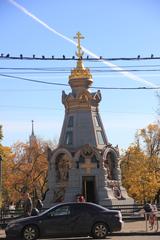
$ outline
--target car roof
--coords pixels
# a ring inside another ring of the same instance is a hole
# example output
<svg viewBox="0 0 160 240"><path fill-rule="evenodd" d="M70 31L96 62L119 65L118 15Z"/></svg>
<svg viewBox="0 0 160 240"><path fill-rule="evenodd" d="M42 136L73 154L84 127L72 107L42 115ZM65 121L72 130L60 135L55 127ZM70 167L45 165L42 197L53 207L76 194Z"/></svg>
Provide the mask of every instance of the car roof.
<svg viewBox="0 0 160 240"><path fill-rule="evenodd" d="M66 202L64 203L58 203L51 207L50 209L58 206L73 205L71 206L76 205L81 205L92 206L98 207L102 208L100 207L105 208L100 205L94 203L88 202Z"/></svg>
<svg viewBox="0 0 160 240"><path fill-rule="evenodd" d="M109 211L109 209L107 209L107 208L97 204L89 202L83 202L81 203L77 202L79 203L75 202L67 202L63 203L57 203L55 204L51 207L45 211L45 213L51 211L51 210L60 206L64 206L68 205L73 206L84 206L82 205L87 206L91 206L91 207L100 209L104 211L105 209L105 211ZM43 211L42 214L44 213Z"/></svg>

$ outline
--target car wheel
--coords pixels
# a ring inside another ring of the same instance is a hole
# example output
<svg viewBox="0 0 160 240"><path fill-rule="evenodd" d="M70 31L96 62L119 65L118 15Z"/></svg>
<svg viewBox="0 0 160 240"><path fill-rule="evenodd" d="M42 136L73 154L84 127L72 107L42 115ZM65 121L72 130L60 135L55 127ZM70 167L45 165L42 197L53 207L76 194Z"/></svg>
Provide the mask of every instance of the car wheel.
<svg viewBox="0 0 160 240"><path fill-rule="evenodd" d="M97 239L101 239L105 238L108 233L108 227L103 223L96 223L93 228L92 230L92 234L93 238Z"/></svg>
<svg viewBox="0 0 160 240"><path fill-rule="evenodd" d="M22 234L24 240L36 240L38 238L39 232L36 226L30 225L29 225L25 227Z"/></svg>

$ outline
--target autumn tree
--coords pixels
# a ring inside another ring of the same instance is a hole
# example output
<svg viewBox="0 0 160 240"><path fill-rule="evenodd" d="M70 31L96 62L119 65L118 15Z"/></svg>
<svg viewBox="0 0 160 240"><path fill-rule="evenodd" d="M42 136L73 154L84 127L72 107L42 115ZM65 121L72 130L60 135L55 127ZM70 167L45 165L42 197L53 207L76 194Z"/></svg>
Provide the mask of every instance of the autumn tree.
<svg viewBox="0 0 160 240"><path fill-rule="evenodd" d="M11 179L11 182L14 181L14 178L12 178L12 170L14 166L14 155L10 147L1 146L3 152L2 163L2 199L3 205L8 205L9 202L12 201L18 197L20 196L15 195L15 193L12 188L8 187L8 182L10 187L10 182L9 182Z"/></svg>
<svg viewBox="0 0 160 240"><path fill-rule="evenodd" d="M1 141L3 137L2 131L2 127L0 124L0 162L1 160L0 165L0 208L2 205L2 161L4 153L3 155L3 149L1 143Z"/></svg>
<svg viewBox="0 0 160 240"><path fill-rule="evenodd" d="M5 175L6 169L11 169L13 165L13 161L12 161L14 156L12 152L10 147L6 147L1 144L1 140L3 139L2 126L0 126L0 155L1 159L0 168L0 183L1 187L0 192L0 206L1 206L8 201L8 191L6 191L5 184L5 179L9 179L8 178L9 175Z"/></svg>
<svg viewBox="0 0 160 240"><path fill-rule="evenodd" d="M158 124L151 124L145 129L139 130L136 134L135 143L131 145L123 155L121 160L122 178L123 184L126 188L129 194L137 201L142 202L145 200L154 200L157 193L160 188L160 128Z"/></svg>
<svg viewBox="0 0 160 240"><path fill-rule="evenodd" d="M48 143L39 139L37 139L34 144L30 145L29 143L25 143L17 142L12 148L13 155L12 159L7 159L8 166L5 170L5 176L4 187L6 190L9 199L18 201L21 193L25 191L29 191L34 199L40 198L42 199L44 194L47 189L48 162L47 157L47 153Z"/></svg>

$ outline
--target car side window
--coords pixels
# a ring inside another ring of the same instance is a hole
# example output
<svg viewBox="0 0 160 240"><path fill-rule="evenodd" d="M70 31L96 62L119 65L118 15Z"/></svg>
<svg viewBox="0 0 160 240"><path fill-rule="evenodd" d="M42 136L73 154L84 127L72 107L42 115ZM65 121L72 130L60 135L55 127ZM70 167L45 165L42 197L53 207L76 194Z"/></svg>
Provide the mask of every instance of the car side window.
<svg viewBox="0 0 160 240"><path fill-rule="evenodd" d="M82 205L78 204L80 205L75 205L73 208L74 215L75 214L77 215L82 214L80 215L85 214L86 215L89 211L87 207L88 206Z"/></svg>
<svg viewBox="0 0 160 240"><path fill-rule="evenodd" d="M71 214L70 213L70 207L68 206L62 206L60 207L49 213L49 214L51 217L56 216L63 216Z"/></svg>

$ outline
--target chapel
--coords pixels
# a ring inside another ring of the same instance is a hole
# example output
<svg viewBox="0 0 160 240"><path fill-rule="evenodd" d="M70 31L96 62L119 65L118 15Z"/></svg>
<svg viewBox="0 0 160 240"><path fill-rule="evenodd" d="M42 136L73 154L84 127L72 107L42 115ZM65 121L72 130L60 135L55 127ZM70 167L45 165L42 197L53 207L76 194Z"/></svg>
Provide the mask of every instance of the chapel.
<svg viewBox="0 0 160 240"><path fill-rule="evenodd" d="M69 84L72 90L68 93L62 92L62 100L65 110L64 119L59 141L57 148L52 151L48 149L48 189L44 203L44 206L49 207L58 202L70 202L75 201L77 194L83 194L86 201L97 203L104 206L115 205L133 204L133 199L128 196L126 190L123 186L122 187L118 145L115 147L108 141L103 124L99 111L99 105L102 98L100 90L93 92L90 89L93 82L92 76L89 69L84 67L83 60L83 52L80 41L84 38L79 31L76 35L77 43L77 53L76 51L77 60L76 67L71 72L69 76Z"/></svg>

